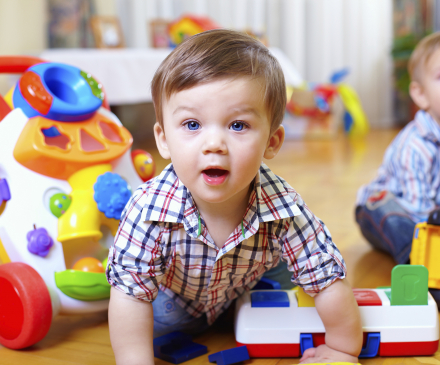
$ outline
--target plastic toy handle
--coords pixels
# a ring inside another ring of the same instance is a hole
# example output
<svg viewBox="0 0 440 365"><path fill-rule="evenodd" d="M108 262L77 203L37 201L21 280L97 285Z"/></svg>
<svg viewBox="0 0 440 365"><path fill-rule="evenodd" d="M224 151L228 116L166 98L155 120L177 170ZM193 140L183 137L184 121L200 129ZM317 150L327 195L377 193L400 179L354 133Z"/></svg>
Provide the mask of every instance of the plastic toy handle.
<svg viewBox="0 0 440 365"><path fill-rule="evenodd" d="M48 61L36 57L28 56L0 56L0 73L24 73L27 69L36 64L48 62Z"/></svg>
<svg viewBox="0 0 440 365"><path fill-rule="evenodd" d="M35 57L29 56L0 56L0 73L23 73L32 66L37 64L49 62L49 61ZM0 94L0 122L10 111L10 109L3 99ZM102 105L106 109L110 110L110 106L107 99L107 94L102 86L102 91L104 94L104 99Z"/></svg>
<svg viewBox="0 0 440 365"><path fill-rule="evenodd" d="M36 57L26 56L0 56L0 73L23 73L30 67L36 64L48 62L44 60ZM4 100L0 94L0 121L12 110Z"/></svg>

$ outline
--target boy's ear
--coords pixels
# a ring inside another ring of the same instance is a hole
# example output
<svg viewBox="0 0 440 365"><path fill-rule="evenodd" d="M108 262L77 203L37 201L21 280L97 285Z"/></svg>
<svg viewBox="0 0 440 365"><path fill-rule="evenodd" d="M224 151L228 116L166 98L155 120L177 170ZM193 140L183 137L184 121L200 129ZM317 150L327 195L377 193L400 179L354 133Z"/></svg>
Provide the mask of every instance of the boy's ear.
<svg viewBox="0 0 440 365"><path fill-rule="evenodd" d="M157 122L156 122L154 126L154 134L157 147L160 154L164 159L170 159L170 154L167 143L164 130L161 125Z"/></svg>
<svg viewBox="0 0 440 365"><path fill-rule="evenodd" d="M275 157L279 151L283 143L285 135L284 126L280 125L275 132L273 132L267 144L263 157L267 159L271 159Z"/></svg>
<svg viewBox="0 0 440 365"><path fill-rule="evenodd" d="M410 84L409 88L409 92L412 99L419 108L423 110L427 110L429 107L429 102L425 94L423 87L420 83L416 81L412 81Z"/></svg>

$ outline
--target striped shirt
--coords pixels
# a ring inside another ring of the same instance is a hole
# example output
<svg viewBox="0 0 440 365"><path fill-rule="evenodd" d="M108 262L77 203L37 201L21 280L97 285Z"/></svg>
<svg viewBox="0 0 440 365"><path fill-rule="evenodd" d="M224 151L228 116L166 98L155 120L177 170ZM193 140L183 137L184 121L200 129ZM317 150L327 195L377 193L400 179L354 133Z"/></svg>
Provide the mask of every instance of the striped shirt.
<svg viewBox="0 0 440 365"><path fill-rule="evenodd" d="M241 223L232 233L221 249L216 246L201 217L201 229L199 229L199 214L191 194L178 178L171 163L159 176L143 184L136 190L124 209L114 243L109 252L109 262L106 272L109 283L127 294L145 301L153 301L161 289L192 315L198 317L206 313L208 323L212 323L237 297L254 286L264 273L278 264L280 259L286 261L292 274L292 281L313 296L328 286L338 278L344 278L346 274L345 264L325 225L310 211L301 198L284 180L274 175L266 165L262 164L255 179L247 208L243 218L243 231Z"/></svg>
<svg viewBox="0 0 440 365"><path fill-rule="evenodd" d="M401 130L386 150L383 162L378 171L377 177L373 181L359 189L357 197L357 205L364 205L372 195L382 191L388 191L395 195L399 203L410 215L414 221L426 220L430 212L440 204L440 126L426 111L418 111L414 120Z"/></svg>

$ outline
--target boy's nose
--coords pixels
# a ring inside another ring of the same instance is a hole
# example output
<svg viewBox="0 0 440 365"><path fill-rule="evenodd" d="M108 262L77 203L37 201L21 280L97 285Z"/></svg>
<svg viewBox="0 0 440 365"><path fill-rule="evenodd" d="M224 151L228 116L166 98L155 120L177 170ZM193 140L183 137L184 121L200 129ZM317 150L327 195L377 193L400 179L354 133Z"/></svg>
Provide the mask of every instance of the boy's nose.
<svg viewBox="0 0 440 365"><path fill-rule="evenodd" d="M225 154L227 151L227 146L224 137L222 133L218 131L213 131L207 135L206 138L203 148L203 153L205 154L212 153L216 153Z"/></svg>

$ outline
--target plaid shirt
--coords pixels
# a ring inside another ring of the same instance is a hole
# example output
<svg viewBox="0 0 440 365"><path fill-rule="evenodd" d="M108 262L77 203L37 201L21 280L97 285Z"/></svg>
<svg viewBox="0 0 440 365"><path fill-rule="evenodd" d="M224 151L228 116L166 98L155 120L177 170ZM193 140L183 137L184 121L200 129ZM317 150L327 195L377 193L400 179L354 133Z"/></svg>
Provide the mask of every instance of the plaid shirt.
<svg viewBox="0 0 440 365"><path fill-rule="evenodd" d="M345 264L326 227L308 208L298 194L282 179L273 174L266 165L262 164L256 177L248 206L243 218L244 238L241 224L232 232L222 248L216 247L201 216L201 232L199 236L199 213L190 193L178 178L171 163L159 176L143 184L136 190L124 209L114 243L109 252L109 262L106 273L109 283L118 289L139 299L152 302L161 289L196 318L206 313L208 323L212 323L237 297L254 286L264 273L278 264L280 259L286 261L292 274L292 281L313 296L328 286L338 278L344 278L346 274Z"/></svg>
<svg viewBox="0 0 440 365"><path fill-rule="evenodd" d="M377 177L370 183L361 187L358 192L357 199L357 205L365 205L370 196L381 191L388 191L395 195L399 203L412 217L416 221L426 220L430 212L440 205L440 127L430 114L424 111L419 111L412 122L402 129L386 150L383 162L378 171Z"/></svg>

